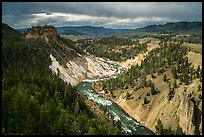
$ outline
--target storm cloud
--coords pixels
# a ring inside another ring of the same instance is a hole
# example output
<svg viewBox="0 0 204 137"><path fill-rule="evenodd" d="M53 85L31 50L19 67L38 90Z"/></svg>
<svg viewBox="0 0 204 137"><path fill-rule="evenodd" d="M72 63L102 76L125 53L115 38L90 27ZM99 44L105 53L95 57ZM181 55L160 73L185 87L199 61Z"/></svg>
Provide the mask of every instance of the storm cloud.
<svg viewBox="0 0 204 137"><path fill-rule="evenodd" d="M109 28L135 28L142 27L146 25L155 24L163 24L168 22L189 21L202 21L202 2L138 2L48 2L3 2L2 7L2 22L6 23L10 25L15 28L30 27L34 25L38 25L51 24L57 26L79 26L84 25L101 26Z"/></svg>

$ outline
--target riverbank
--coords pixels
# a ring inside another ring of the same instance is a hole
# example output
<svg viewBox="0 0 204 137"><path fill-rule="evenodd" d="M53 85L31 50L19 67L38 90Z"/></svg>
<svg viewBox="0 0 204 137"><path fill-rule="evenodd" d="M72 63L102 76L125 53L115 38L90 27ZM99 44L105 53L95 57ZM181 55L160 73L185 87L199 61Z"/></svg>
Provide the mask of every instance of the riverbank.
<svg viewBox="0 0 204 137"><path fill-rule="evenodd" d="M117 105L122 110L128 115L136 121L137 121L141 124L140 125L146 128L155 134L156 134L154 129L151 128L151 129L147 126L149 125L144 124L146 123L140 119L138 119L139 115L137 115L137 113L133 111L127 103L124 102L126 102L125 95L126 94L123 94L119 97L115 98L117 97L113 98L109 93L106 93L102 91L101 92L98 88L94 88L93 83L91 87L93 88L91 89L93 89L101 96L106 99L111 101ZM121 99L118 99L119 98Z"/></svg>
<svg viewBox="0 0 204 137"><path fill-rule="evenodd" d="M164 128L168 129L170 126L173 131L177 130L178 126L181 127L185 134L189 135L193 135L196 128L193 124L193 119L202 112L202 98L201 100L202 95L198 92L194 92L201 83L198 79L189 84L186 89L186 85L180 85L175 89L175 93L173 99L169 100L168 98L169 88L168 84L164 82L160 82L164 75L156 75L156 78L152 81L155 82L155 87L161 92L155 95L146 96L150 89L146 87L138 89L137 91L130 87L127 89L123 89L114 90L113 95L108 92L103 91L100 84L96 83L93 87L97 93L115 103L123 109L129 115L137 121L142 125L146 127L155 133L156 131L155 127L158 117L162 121ZM202 121L198 121L197 131L199 127L199 132L202 133ZM149 101L148 104L144 104L144 96ZM127 91L132 96L127 99ZM167 73L167 76L170 77L170 69ZM192 96L196 101L192 102ZM197 111L197 115L194 115L194 111Z"/></svg>
<svg viewBox="0 0 204 137"><path fill-rule="evenodd" d="M92 108L101 109L105 112L102 113L107 116L106 117L113 119L114 121L118 121L119 120L121 124L122 132L121 134L129 135L154 135L154 133L150 130L144 126L143 126L137 121L125 112L122 108L112 101L106 98L105 98L99 94L91 87L92 83L93 82L82 82L77 85L77 90L78 92L83 94L88 100L92 101L98 105L96 106L93 105ZM91 104L90 101L89 103Z"/></svg>

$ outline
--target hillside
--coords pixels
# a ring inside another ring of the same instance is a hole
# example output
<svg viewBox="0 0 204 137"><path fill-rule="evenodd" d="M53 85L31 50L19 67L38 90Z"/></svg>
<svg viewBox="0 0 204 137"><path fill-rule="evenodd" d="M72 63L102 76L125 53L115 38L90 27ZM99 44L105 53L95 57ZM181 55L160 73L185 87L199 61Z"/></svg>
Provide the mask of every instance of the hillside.
<svg viewBox="0 0 204 137"><path fill-rule="evenodd" d="M75 43L69 40L60 37L56 31L56 29L51 27L47 28L47 26L41 27L37 26L30 29L25 33L25 38L31 40L37 40L46 42L49 46L50 53L49 57L50 57L52 62L49 67L53 72L54 73L58 74L63 80L72 85L76 85L77 84L81 81L87 78L93 78L98 77L111 76L115 75L116 70L113 66L106 63L104 63L103 59L98 58L87 55L86 54L86 53L81 50L77 48ZM43 32L40 31L43 30Z"/></svg>
<svg viewBox="0 0 204 137"><path fill-rule="evenodd" d="M63 28L64 29L58 28L57 30L59 34L64 35L72 35L76 36L81 35L87 35L83 33L82 33L79 31L69 29Z"/></svg>
<svg viewBox="0 0 204 137"><path fill-rule="evenodd" d="M150 41L147 48L148 54L144 52L138 53L133 59L129 59L118 63L126 67L127 71L123 74L115 78L100 82L96 82L93 86L94 89L103 96L108 98L119 105L129 114L144 125L158 134L184 134L182 133L193 135L202 134L202 94L201 90L202 88L202 51L201 53L202 45L197 43L196 47L192 47L196 44L173 42L169 36L170 35L164 35L160 40L151 38L146 38L139 39L141 43L144 42ZM158 123L162 124L162 128L159 130L155 127Z"/></svg>
<svg viewBox="0 0 204 137"><path fill-rule="evenodd" d="M71 26L69 27L58 27L57 29L58 33L63 34L72 34L76 33L85 35L96 36L100 36L109 35L113 33L121 31L121 29L110 29L101 27L85 26L73 27L75 26Z"/></svg>
<svg viewBox="0 0 204 137"><path fill-rule="evenodd" d="M31 28L27 33L23 34L17 35L14 29L12 29L6 25L7 28L2 27L4 37L2 37L2 135L73 135L116 134L120 134L121 129L119 124L114 122L107 117L100 109L96 107L93 110L94 103L88 103L87 99L76 92L76 87L75 87L59 78L59 75L54 75L49 67L52 63L52 55L59 53L58 57L62 56L66 53L73 53L68 57L77 55L77 52L66 44L58 35L55 28L52 26L40 26ZM9 37L12 32L13 37ZM68 71L73 71L70 67Z"/></svg>
<svg viewBox="0 0 204 137"><path fill-rule="evenodd" d="M128 59L134 58L136 54L146 51L148 46L147 43L139 43L139 41L136 41L122 38L110 37L106 37L104 38L86 39L82 39L77 41L77 46L82 50L83 50L88 53L95 56L112 60L113 61L117 61L122 62L120 61L125 61Z"/></svg>
<svg viewBox="0 0 204 137"><path fill-rule="evenodd" d="M16 31L16 30L12 28L8 25L4 23L2 23L2 35L4 36L6 36L10 35L8 36L16 35L20 34L20 33Z"/></svg>
<svg viewBox="0 0 204 137"><path fill-rule="evenodd" d="M138 37L142 37L148 34L175 34L192 35L196 35L202 38L202 22L177 22L173 23L167 23L163 25L152 25L141 28L136 29L132 30L128 30L120 32L113 34L113 36L120 37L132 37L130 38Z"/></svg>

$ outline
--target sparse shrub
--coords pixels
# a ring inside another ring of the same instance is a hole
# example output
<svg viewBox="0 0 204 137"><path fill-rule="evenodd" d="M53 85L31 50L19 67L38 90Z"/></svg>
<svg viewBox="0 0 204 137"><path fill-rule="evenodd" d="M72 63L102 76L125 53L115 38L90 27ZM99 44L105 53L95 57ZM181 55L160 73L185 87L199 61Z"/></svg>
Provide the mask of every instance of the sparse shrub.
<svg viewBox="0 0 204 137"><path fill-rule="evenodd" d="M155 78L157 76L154 76L153 72L151 75L151 78Z"/></svg>
<svg viewBox="0 0 204 137"><path fill-rule="evenodd" d="M157 134L162 135L163 133L163 128L164 128L162 123L160 119L157 120L157 125L155 126Z"/></svg>
<svg viewBox="0 0 204 137"><path fill-rule="evenodd" d="M163 79L165 83L167 79L167 78L166 74L164 74Z"/></svg>
<svg viewBox="0 0 204 137"><path fill-rule="evenodd" d="M155 87L153 83L151 86L151 94L154 95L160 92L159 90L155 89Z"/></svg>
<svg viewBox="0 0 204 137"><path fill-rule="evenodd" d="M130 99L131 95L129 92L127 92L126 97L126 99Z"/></svg>
<svg viewBox="0 0 204 137"><path fill-rule="evenodd" d="M149 102L146 97L146 95L144 99L144 104L148 104Z"/></svg>
<svg viewBox="0 0 204 137"><path fill-rule="evenodd" d="M174 88L177 88L177 84L175 78L174 81Z"/></svg>
<svg viewBox="0 0 204 137"><path fill-rule="evenodd" d="M198 91L201 91L201 85L198 85Z"/></svg>

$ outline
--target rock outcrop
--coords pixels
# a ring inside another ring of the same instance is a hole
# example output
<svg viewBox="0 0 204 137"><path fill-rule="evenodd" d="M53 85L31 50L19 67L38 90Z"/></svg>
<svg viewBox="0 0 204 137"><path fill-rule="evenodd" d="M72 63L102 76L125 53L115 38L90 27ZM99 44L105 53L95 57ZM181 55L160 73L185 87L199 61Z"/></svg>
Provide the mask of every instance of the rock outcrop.
<svg viewBox="0 0 204 137"><path fill-rule="evenodd" d="M58 74L63 80L72 85L76 85L77 84L81 81L88 78L95 78L110 77L115 75L117 70L115 67L101 60L100 59L85 55L81 56L83 55L78 54L78 57L75 58L71 60L67 60L66 66L65 67L61 65L60 64L55 57L51 54L50 57L52 62L50 66L50 70L51 69L53 73Z"/></svg>
<svg viewBox="0 0 204 137"><path fill-rule="evenodd" d="M38 39L43 40L48 43L50 39L51 40L54 41L58 41L59 36L55 27L51 26L35 26L27 30L26 34L25 32L25 37L28 39Z"/></svg>
<svg viewBox="0 0 204 137"><path fill-rule="evenodd" d="M177 114L179 126L183 128L181 129L187 134L194 135L195 127L193 123L194 113L194 105L196 105L192 102L190 94L189 94L186 92L180 92L176 95L178 96L172 101L176 101L176 100L178 97L180 101L180 105L179 103Z"/></svg>
<svg viewBox="0 0 204 137"><path fill-rule="evenodd" d="M126 99L126 92L121 90L121 94L115 98L111 98L106 95L99 90L98 91L101 95L105 96L112 100L124 109L130 116L134 118L143 125L147 127L151 130L155 132L156 132L155 126L158 118L162 121L163 124L165 129L168 129L170 126L172 130L176 131L178 125L182 128L183 132L188 135L202 134L202 100L197 97L198 96L198 92L196 91L198 82L200 80L197 80L192 83L186 87L185 85L182 85L176 89L174 95L170 101L168 98L168 90L169 90L167 86L163 86L162 90L157 86L158 88L161 92L150 99L148 104L144 105L144 103L143 99ZM160 83L160 87L161 85L165 85L165 83ZM131 94L136 91L130 91ZM143 90L145 89L141 89L141 92Z"/></svg>

